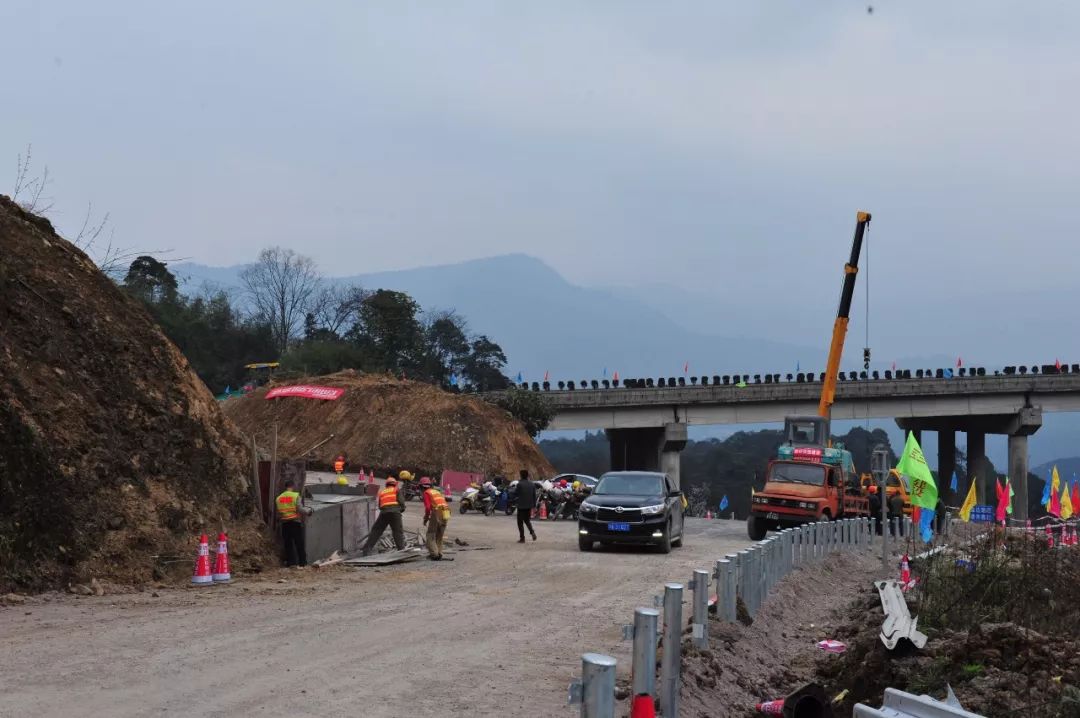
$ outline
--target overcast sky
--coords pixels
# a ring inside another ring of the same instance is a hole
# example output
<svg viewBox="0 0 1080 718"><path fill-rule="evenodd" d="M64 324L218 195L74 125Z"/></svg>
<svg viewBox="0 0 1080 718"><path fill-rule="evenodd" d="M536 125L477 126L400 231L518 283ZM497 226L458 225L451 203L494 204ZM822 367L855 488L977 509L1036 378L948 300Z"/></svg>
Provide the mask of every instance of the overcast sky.
<svg viewBox="0 0 1080 718"><path fill-rule="evenodd" d="M11 191L16 156L29 142L53 178L54 220L63 231L77 226L87 203L111 213L118 243L222 265L250 260L261 247L281 243L312 255L332 274L354 274L522 251L542 258L572 280L584 284L682 283L698 289L769 293L807 275L838 283L857 208L873 211L872 262L902 290L960 297L975 284L1011 289L1072 284L1077 267L1080 4L1075 2L917 1L841 2L794 0L726 2L316 2L119 3L100 0L6 0L0 4L0 65L5 69L0 124L0 190Z"/></svg>

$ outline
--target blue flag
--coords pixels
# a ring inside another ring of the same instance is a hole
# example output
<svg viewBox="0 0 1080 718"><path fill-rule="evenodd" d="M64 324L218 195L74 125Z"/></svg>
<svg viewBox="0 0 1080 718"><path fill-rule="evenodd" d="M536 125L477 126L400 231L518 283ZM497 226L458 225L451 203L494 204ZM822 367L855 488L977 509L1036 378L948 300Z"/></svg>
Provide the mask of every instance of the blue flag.
<svg viewBox="0 0 1080 718"><path fill-rule="evenodd" d="M604 367L603 372L603 378L607 378L608 374L608 371L606 367Z"/></svg>
<svg viewBox="0 0 1080 718"><path fill-rule="evenodd" d="M729 504L728 498L725 493L719 505L719 511L725 511Z"/></svg>
<svg viewBox="0 0 1080 718"><path fill-rule="evenodd" d="M800 371L800 363L797 359L796 373L799 373Z"/></svg>
<svg viewBox="0 0 1080 718"><path fill-rule="evenodd" d="M519 384L523 382L523 377L522 372L519 371L517 374L516 381Z"/></svg>
<svg viewBox="0 0 1080 718"><path fill-rule="evenodd" d="M231 393L231 385L230 385L225 388L224 393L226 395L230 395Z"/></svg>
<svg viewBox="0 0 1080 718"><path fill-rule="evenodd" d="M935 514L935 510L924 508L920 508L920 518L919 525L920 535L924 543L931 543L933 534L933 522Z"/></svg>
<svg viewBox="0 0 1080 718"><path fill-rule="evenodd" d="M455 374L451 374L449 378L449 382L450 386L457 386L458 382L458 378Z"/></svg>
<svg viewBox="0 0 1080 718"><path fill-rule="evenodd" d="M945 368L943 374L944 378L950 379L953 378L953 373L952 369L948 368Z"/></svg>
<svg viewBox="0 0 1080 718"><path fill-rule="evenodd" d="M1040 503L1045 506L1050 502L1051 498L1051 480L1049 476L1044 482L1044 489Z"/></svg>
<svg viewBox="0 0 1080 718"><path fill-rule="evenodd" d="M952 474L950 485L950 490L954 492L958 491L958 478L955 470Z"/></svg>

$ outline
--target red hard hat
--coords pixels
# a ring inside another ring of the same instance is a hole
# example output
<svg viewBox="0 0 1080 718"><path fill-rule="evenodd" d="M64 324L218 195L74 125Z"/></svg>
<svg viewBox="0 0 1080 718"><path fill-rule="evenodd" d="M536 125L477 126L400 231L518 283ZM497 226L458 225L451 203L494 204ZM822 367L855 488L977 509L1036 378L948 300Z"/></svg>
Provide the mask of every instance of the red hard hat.
<svg viewBox="0 0 1080 718"><path fill-rule="evenodd" d="M562 479L561 481L560 479L560 487L565 487L568 485L568 481L566 479Z"/></svg>
<svg viewBox="0 0 1080 718"><path fill-rule="evenodd" d="M430 478L428 477L422 477L420 480L420 485L423 486L431 486L432 483Z"/></svg>

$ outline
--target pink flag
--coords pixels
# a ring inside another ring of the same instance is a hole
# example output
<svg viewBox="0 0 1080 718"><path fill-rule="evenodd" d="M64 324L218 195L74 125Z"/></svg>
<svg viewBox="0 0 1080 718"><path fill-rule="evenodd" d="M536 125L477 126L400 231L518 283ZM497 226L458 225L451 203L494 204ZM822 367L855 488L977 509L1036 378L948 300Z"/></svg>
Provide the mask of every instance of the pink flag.
<svg viewBox="0 0 1080 718"><path fill-rule="evenodd" d="M995 479L995 488L997 496L997 505L994 519L998 522L1005 522L1009 500L1009 490L1007 486L1003 486L1001 482Z"/></svg>
<svg viewBox="0 0 1080 718"><path fill-rule="evenodd" d="M688 373L689 367L689 363L687 360L684 365L684 374Z"/></svg>
<svg viewBox="0 0 1080 718"><path fill-rule="evenodd" d="M544 381L545 382L549 381L549 372L546 370L544 374L543 382Z"/></svg>
<svg viewBox="0 0 1080 718"><path fill-rule="evenodd" d="M615 371L613 375L613 380L615 381L619 381L619 375L618 371Z"/></svg>
<svg viewBox="0 0 1080 718"><path fill-rule="evenodd" d="M958 368L962 367L962 358L958 356L956 366Z"/></svg>
<svg viewBox="0 0 1080 718"><path fill-rule="evenodd" d="M1048 509L1048 513L1059 518L1061 517L1061 501L1057 491L1051 491L1051 495L1050 504Z"/></svg>

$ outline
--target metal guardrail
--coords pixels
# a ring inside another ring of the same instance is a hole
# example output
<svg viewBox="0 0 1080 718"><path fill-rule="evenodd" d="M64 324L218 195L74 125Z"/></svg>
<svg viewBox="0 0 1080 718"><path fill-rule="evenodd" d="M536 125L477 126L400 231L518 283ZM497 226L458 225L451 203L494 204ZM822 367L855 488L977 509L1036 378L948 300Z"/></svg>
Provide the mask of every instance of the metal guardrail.
<svg viewBox="0 0 1080 718"><path fill-rule="evenodd" d="M872 524L868 518L852 518L808 524L783 530L743 550L716 560L714 571L695 570L689 584L693 592L691 638L697 648L707 648L709 644L707 604L711 581L715 579L718 617L727 622L737 622L739 602L751 617L759 612L773 586L795 569L811 565L836 552L873 551ZM684 584L667 583L662 597L655 597L654 605L663 608L662 640L663 650L659 681L655 681L657 620L660 614L653 608L636 608L634 625L624 627L624 639L633 641L633 699L646 695L658 700L661 715L670 718L678 715L682 641ZM581 716L589 718L614 718L614 658L589 653L584 655L582 681L571 686L571 703L581 702ZM966 713L928 714L928 716L970 716ZM886 713L866 713L870 716L903 715Z"/></svg>
<svg viewBox="0 0 1080 718"><path fill-rule="evenodd" d="M985 718L979 714L967 711L958 705L942 702L925 695L915 695L892 688L885 688L883 707L878 709L859 704L855 705L853 714L854 718Z"/></svg>

